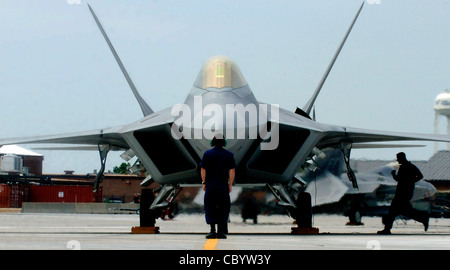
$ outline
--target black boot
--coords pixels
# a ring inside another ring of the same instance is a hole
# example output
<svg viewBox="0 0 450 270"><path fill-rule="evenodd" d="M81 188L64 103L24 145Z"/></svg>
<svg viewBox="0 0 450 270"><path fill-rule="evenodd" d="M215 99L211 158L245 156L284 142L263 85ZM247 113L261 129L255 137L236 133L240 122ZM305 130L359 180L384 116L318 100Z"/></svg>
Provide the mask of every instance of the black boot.
<svg viewBox="0 0 450 270"><path fill-rule="evenodd" d="M386 229L380 230L382 231L377 231L377 234L382 235L390 235L391 233L390 229L384 228Z"/></svg>
<svg viewBox="0 0 450 270"><path fill-rule="evenodd" d="M217 238L216 230L215 225L216 224L210 224L210 233L206 235L206 239L213 239Z"/></svg>
<svg viewBox="0 0 450 270"><path fill-rule="evenodd" d="M227 231L227 224L225 223L223 224L218 224L218 228L217 237L219 239L227 239L226 235L225 234Z"/></svg>
<svg viewBox="0 0 450 270"><path fill-rule="evenodd" d="M425 217L423 223L424 227L424 231L427 231L429 226L429 214L427 213L426 212Z"/></svg>

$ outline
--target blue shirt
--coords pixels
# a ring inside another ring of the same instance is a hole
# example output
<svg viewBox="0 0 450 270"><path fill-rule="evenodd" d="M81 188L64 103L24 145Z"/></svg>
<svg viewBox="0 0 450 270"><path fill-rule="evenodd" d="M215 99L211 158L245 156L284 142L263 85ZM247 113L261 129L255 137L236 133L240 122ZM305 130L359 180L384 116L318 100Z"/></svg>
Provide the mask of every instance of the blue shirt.
<svg viewBox="0 0 450 270"><path fill-rule="evenodd" d="M224 187L228 190L229 169L230 170L236 167L233 153L221 147L217 146L205 152L200 165L206 172L206 176L205 180L207 189Z"/></svg>

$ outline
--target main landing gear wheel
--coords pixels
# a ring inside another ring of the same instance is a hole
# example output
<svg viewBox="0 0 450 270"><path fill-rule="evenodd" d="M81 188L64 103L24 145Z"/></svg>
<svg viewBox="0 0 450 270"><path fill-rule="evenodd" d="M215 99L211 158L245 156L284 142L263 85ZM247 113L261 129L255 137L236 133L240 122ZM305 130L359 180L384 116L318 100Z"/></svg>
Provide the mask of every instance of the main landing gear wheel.
<svg viewBox="0 0 450 270"><path fill-rule="evenodd" d="M318 228L312 227L312 212L311 195L306 192L300 192L295 202L297 208L293 210L295 214L294 217L296 221L298 227L291 227L291 234L318 234L319 232Z"/></svg>
<svg viewBox="0 0 450 270"><path fill-rule="evenodd" d="M140 219L140 227L132 227L132 233L135 234L139 233L146 234L154 234L159 233L159 227L155 227L156 220L159 216L155 211L150 209L150 205L151 206L155 198L152 189L143 189L141 194L140 203L139 215Z"/></svg>

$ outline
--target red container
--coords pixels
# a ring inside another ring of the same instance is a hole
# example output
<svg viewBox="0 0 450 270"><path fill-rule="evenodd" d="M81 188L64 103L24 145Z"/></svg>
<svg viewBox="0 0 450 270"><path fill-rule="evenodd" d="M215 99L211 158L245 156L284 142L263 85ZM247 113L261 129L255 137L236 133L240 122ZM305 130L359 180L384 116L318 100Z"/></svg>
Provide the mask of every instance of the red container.
<svg viewBox="0 0 450 270"><path fill-rule="evenodd" d="M11 206L11 186L4 184L0 184L0 208L10 208Z"/></svg>
<svg viewBox="0 0 450 270"><path fill-rule="evenodd" d="M22 207L22 203L28 201L29 190L29 186L24 184L15 184L17 185L12 185L10 186L11 194L11 200L10 198L11 203L10 207L15 208L20 208Z"/></svg>
<svg viewBox="0 0 450 270"><path fill-rule="evenodd" d="M20 184L12 185L0 184L0 208L21 208L22 206L22 202L27 201L28 199L28 193L29 189L27 185Z"/></svg>
<svg viewBox="0 0 450 270"><path fill-rule="evenodd" d="M29 202L49 202L72 203L86 203L97 202L98 194L98 190L95 194L91 186L62 186L30 185L29 188Z"/></svg>

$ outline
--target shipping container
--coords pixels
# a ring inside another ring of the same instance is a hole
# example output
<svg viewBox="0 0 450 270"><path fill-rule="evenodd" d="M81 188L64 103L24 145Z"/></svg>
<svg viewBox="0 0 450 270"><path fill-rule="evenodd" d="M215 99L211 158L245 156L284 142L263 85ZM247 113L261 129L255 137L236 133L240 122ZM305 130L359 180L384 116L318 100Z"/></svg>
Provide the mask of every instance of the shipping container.
<svg viewBox="0 0 450 270"><path fill-rule="evenodd" d="M29 198L29 186L25 184L16 184L10 186L11 192L11 208L21 208L23 202L27 202Z"/></svg>
<svg viewBox="0 0 450 270"><path fill-rule="evenodd" d="M95 192L93 192L92 186L60 185L55 186L49 185L38 185L16 184L12 185L4 184L0 184L0 208L21 208L23 202L48 202L71 203L84 203L101 202L102 198L102 189L100 188Z"/></svg>
<svg viewBox="0 0 450 270"><path fill-rule="evenodd" d="M4 184L0 184L0 208L10 208L11 206L11 186L9 185Z"/></svg>
<svg viewBox="0 0 450 270"><path fill-rule="evenodd" d="M82 203L101 202L97 199L101 198L101 190L94 193L92 187L93 186L60 185L62 186L36 185L31 185L29 191L29 202L48 202L71 203Z"/></svg>
<svg viewBox="0 0 450 270"><path fill-rule="evenodd" d="M21 208L23 202L28 200L28 193L29 189L27 185L23 184L8 185L4 184L0 184L0 208Z"/></svg>

